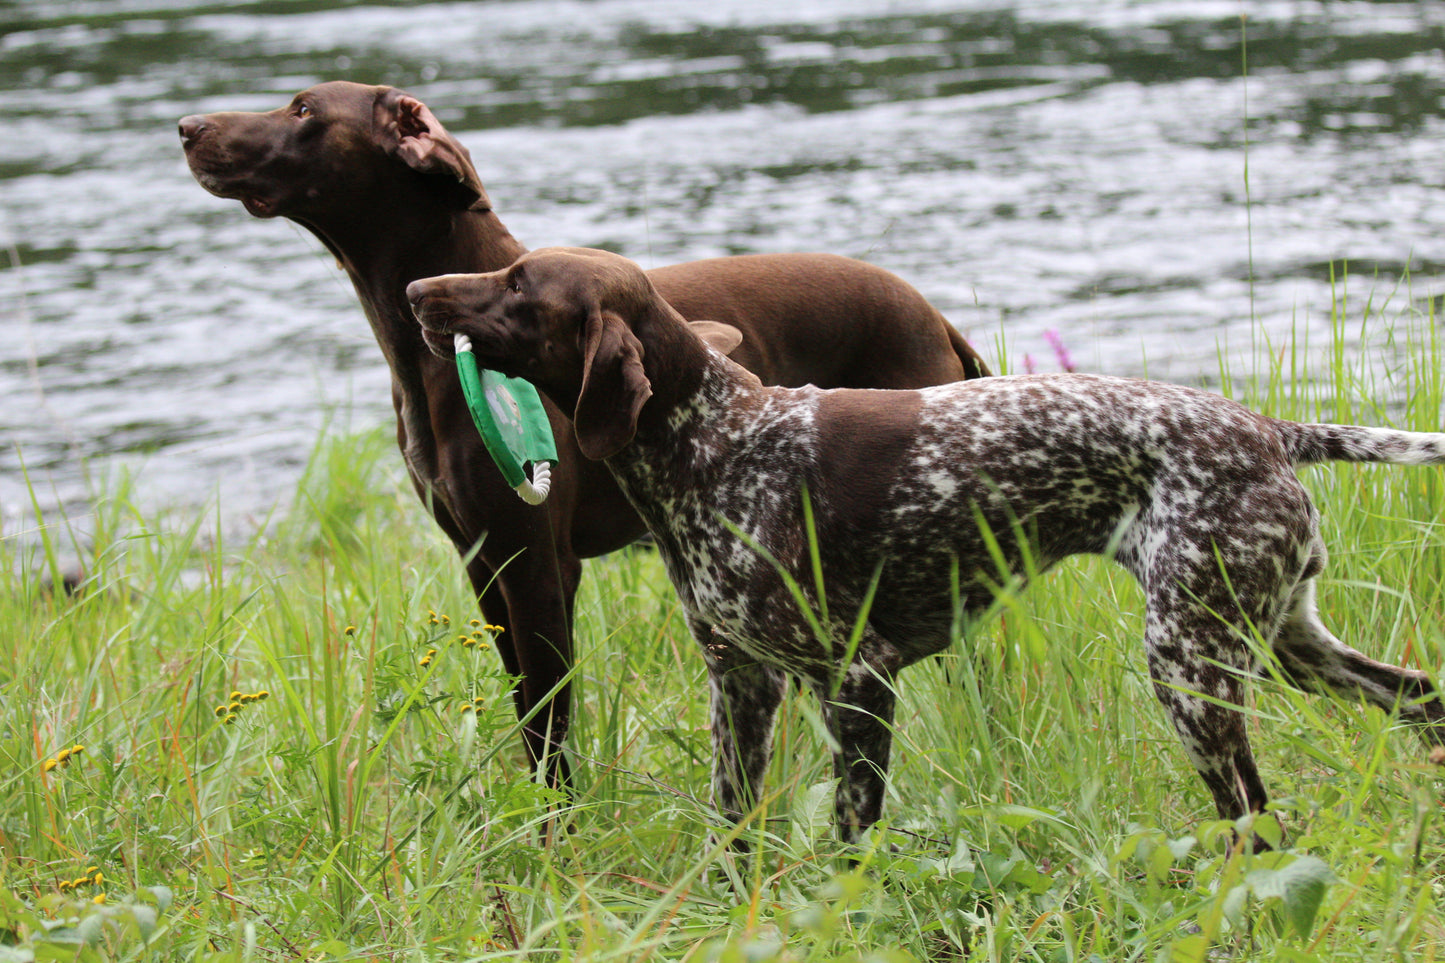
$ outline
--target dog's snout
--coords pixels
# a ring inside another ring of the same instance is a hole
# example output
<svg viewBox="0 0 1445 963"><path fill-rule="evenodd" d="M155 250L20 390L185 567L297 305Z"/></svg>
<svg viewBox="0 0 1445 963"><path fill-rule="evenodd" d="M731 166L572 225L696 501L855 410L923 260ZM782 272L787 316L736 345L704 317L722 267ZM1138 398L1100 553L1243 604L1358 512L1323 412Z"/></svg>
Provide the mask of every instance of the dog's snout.
<svg viewBox="0 0 1445 963"><path fill-rule="evenodd" d="M211 126L204 115L188 115L180 120L178 124L179 135L184 145L188 146L203 134Z"/></svg>
<svg viewBox="0 0 1445 963"><path fill-rule="evenodd" d="M418 310L427 297L428 291L427 283L423 280L417 280L408 284L405 293L408 301L414 312Z"/></svg>

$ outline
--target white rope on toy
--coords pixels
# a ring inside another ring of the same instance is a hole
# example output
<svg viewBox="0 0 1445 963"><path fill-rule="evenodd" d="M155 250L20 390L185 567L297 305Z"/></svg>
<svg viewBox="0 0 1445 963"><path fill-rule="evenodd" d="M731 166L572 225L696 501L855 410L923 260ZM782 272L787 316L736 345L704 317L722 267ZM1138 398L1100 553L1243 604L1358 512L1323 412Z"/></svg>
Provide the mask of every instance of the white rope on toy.
<svg viewBox="0 0 1445 963"><path fill-rule="evenodd" d="M549 464L545 461L533 463L531 482L525 481L518 485L514 489L524 502L530 505L540 505L549 495L551 481Z"/></svg>

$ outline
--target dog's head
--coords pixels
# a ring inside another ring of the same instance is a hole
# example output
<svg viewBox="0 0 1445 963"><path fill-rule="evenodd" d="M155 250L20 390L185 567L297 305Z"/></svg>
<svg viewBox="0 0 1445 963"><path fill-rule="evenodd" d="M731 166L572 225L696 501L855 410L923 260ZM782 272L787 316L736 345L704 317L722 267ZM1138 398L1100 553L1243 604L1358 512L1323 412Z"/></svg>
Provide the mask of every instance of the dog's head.
<svg viewBox="0 0 1445 963"><path fill-rule="evenodd" d="M298 93L286 106L267 112L226 112L184 117L179 123L180 136L192 173L203 187L217 196L241 200L249 212L258 217L286 216L306 221L367 212L402 195L432 200L446 208L459 210L488 205L485 192L467 151L420 100L394 88L337 81L320 84Z"/></svg>
<svg viewBox="0 0 1445 963"><path fill-rule="evenodd" d="M406 290L427 342L436 354L450 357L455 333L469 337L479 365L530 381L572 416L582 454L597 460L616 453L633 439L642 407L652 394L642 337L674 335L685 328L681 318L659 297L644 271L631 260L603 251L573 248L553 248L530 252L506 269L488 274L450 275L414 281ZM696 322L692 329L725 352L736 346L741 336L732 326Z"/></svg>

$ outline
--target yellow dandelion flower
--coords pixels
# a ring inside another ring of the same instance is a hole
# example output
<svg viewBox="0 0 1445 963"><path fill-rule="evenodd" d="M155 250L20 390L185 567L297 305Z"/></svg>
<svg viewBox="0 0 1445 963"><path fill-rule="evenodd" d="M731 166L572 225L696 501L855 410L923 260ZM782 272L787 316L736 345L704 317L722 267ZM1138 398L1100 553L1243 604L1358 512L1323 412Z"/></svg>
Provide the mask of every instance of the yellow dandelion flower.
<svg viewBox="0 0 1445 963"><path fill-rule="evenodd" d="M433 615L428 620L428 625L439 625L439 619Z"/></svg>
<svg viewBox="0 0 1445 963"><path fill-rule="evenodd" d="M478 619L474 618L469 620L469 625L475 628L480 627L483 623Z"/></svg>
<svg viewBox="0 0 1445 963"><path fill-rule="evenodd" d="M450 625L450 617L444 614L439 616L442 625Z"/></svg>
<svg viewBox="0 0 1445 963"><path fill-rule="evenodd" d="M419 661L419 666L424 668L429 666L432 662L432 656L428 655L423 657Z"/></svg>
<svg viewBox="0 0 1445 963"><path fill-rule="evenodd" d="M90 876L82 876L71 881L71 888L77 888L90 884Z"/></svg>
<svg viewBox="0 0 1445 963"><path fill-rule="evenodd" d="M470 636L460 634L456 637L456 641L457 641L465 645Z"/></svg>
<svg viewBox="0 0 1445 963"><path fill-rule="evenodd" d="M57 754L55 758L58 763L62 765L68 764L71 753L69 749L64 749Z"/></svg>
<svg viewBox="0 0 1445 963"><path fill-rule="evenodd" d="M485 706L486 702L485 697L479 696L473 700L474 706L479 709Z"/></svg>
<svg viewBox="0 0 1445 963"><path fill-rule="evenodd" d="M104 881L104 876L102 872L97 869L90 879L90 883L97 886L102 885Z"/></svg>
<svg viewBox="0 0 1445 963"><path fill-rule="evenodd" d="M499 634L505 631L503 626L492 624L487 624L484 628L488 631L494 634Z"/></svg>
<svg viewBox="0 0 1445 963"><path fill-rule="evenodd" d="M107 899L106 894L102 892L97 894L93 897L92 902L97 905L103 905Z"/></svg>
<svg viewBox="0 0 1445 963"><path fill-rule="evenodd" d="M57 885L60 891L65 892L73 888L73 884L67 880L60 880Z"/></svg>
<svg viewBox="0 0 1445 963"><path fill-rule="evenodd" d="M474 712L476 711L472 703L468 702L460 703L459 711L463 713Z"/></svg>
<svg viewBox="0 0 1445 963"><path fill-rule="evenodd" d="M354 636L357 630L355 626L348 624L344 630L344 635L349 636Z"/></svg>
<svg viewBox="0 0 1445 963"><path fill-rule="evenodd" d="M243 707L243 703L237 700L228 704L227 708L229 712L234 713Z"/></svg>
<svg viewBox="0 0 1445 963"><path fill-rule="evenodd" d="M240 690L232 690L229 695L228 698L229 701L235 701L239 699L243 694Z"/></svg>
<svg viewBox="0 0 1445 963"><path fill-rule="evenodd" d="M42 771L47 773L55 769L59 764L58 760L52 758L48 758L42 762Z"/></svg>
<svg viewBox="0 0 1445 963"><path fill-rule="evenodd" d="M71 746L69 752L73 755L81 753L85 751L85 746L81 744L76 744Z"/></svg>
<svg viewBox="0 0 1445 963"><path fill-rule="evenodd" d="M223 716L229 711L229 706L226 704L220 704L215 707L214 713L218 718Z"/></svg>
<svg viewBox="0 0 1445 963"><path fill-rule="evenodd" d="M237 714L234 712L229 712L222 720L223 724L228 726L233 724L237 718Z"/></svg>
<svg viewBox="0 0 1445 963"><path fill-rule="evenodd" d="M270 691L262 689L258 691L255 695L257 701L264 701L270 697Z"/></svg>

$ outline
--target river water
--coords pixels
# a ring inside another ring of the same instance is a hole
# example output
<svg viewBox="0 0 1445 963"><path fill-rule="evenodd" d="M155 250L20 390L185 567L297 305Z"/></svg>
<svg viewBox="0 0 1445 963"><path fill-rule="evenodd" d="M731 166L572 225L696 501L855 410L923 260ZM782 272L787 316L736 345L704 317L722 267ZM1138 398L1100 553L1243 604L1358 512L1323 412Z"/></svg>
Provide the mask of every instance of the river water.
<svg viewBox="0 0 1445 963"><path fill-rule="evenodd" d="M827 0L520 0L478 3L160 0L0 0L0 524L7 537L27 529L31 488L53 521L63 510L83 532L93 478L121 465L134 473L136 498L151 506L218 504L227 525L242 528L289 491L323 424L357 428L390 420L387 372L347 281L311 236L284 221L260 221L199 189L185 167L174 125L182 114L227 109L268 110L324 78L395 84L421 96L470 149L498 212L522 243L606 246L653 265L726 253L819 249L870 259L912 280L994 361L1005 346L1012 367L1058 368L1057 339L1080 368L1185 381L1207 379L1227 357L1306 333L1322 349L1330 327L1331 273L1349 262L1351 296L1424 311L1445 282L1444 4L1436 2L1224 2L1220 0Z"/></svg>

